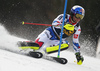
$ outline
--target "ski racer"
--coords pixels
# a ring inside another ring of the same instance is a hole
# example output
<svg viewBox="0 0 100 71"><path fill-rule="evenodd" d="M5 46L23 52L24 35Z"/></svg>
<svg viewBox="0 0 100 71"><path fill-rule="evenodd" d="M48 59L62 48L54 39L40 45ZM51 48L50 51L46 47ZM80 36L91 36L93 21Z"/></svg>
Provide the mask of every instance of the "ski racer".
<svg viewBox="0 0 100 71"><path fill-rule="evenodd" d="M72 7L70 13L71 14L66 14L64 22L64 26L63 33L62 37L61 50L64 50L68 48L69 46L69 44L67 40L66 42L66 38L72 35L73 35L73 48L75 51L75 53L77 61L80 61L81 59L82 63L84 59L81 55L80 48L79 40L79 36L81 32L81 29L79 21L80 21L84 18L85 12L84 8L78 5L76 5ZM61 15L57 16L57 19L56 17L52 23L52 26L47 28L40 34L38 36L35 41L35 43L36 43L38 44L40 48L39 50L46 53L50 53L58 51L58 46L60 42L60 38L61 30L63 19L64 14L59 14Z"/></svg>

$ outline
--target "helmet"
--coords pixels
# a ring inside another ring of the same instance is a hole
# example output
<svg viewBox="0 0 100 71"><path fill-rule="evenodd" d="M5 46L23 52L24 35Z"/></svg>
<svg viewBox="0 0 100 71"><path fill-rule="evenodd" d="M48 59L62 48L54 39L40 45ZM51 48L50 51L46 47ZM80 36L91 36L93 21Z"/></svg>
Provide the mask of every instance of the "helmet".
<svg viewBox="0 0 100 71"><path fill-rule="evenodd" d="M72 20L74 15L76 18L80 18L82 20L84 18L85 12L84 8L78 5L76 5L72 7L70 13Z"/></svg>

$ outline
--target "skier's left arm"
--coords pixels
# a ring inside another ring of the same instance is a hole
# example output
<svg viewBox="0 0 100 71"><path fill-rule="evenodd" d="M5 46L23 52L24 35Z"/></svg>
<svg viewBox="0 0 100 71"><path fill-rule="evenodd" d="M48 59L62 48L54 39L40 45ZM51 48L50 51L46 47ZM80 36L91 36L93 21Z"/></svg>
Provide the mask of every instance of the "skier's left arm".
<svg viewBox="0 0 100 71"><path fill-rule="evenodd" d="M81 34L81 30L80 26L78 27L77 28L77 29L73 36L73 48L74 48L77 61L78 63L81 59L82 63L84 60L83 56L81 56L80 49L79 38L80 32Z"/></svg>
<svg viewBox="0 0 100 71"><path fill-rule="evenodd" d="M73 35L73 47L75 51L76 52L80 52L80 47L79 40L79 36L81 32L81 30L80 26L75 29L75 33Z"/></svg>

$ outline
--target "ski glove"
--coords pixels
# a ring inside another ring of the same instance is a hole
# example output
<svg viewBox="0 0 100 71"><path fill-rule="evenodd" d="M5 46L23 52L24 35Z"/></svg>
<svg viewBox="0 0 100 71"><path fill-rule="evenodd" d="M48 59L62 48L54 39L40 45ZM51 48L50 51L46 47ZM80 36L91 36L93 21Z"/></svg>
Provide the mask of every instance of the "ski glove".
<svg viewBox="0 0 100 71"><path fill-rule="evenodd" d="M83 63L84 59L81 55L80 52L76 52L78 53L75 53L77 61L77 62L82 61Z"/></svg>

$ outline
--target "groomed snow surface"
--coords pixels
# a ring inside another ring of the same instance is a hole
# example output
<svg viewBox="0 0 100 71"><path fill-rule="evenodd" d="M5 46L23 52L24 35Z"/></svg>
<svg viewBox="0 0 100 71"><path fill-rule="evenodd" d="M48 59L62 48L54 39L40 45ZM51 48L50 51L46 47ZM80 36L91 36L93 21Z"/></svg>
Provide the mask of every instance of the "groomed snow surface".
<svg viewBox="0 0 100 71"><path fill-rule="evenodd" d="M100 59L95 58L87 56L84 55L84 63L81 65L77 65L76 62L73 62L77 60L76 59L74 53L67 50L66 51L62 51L60 54L60 57L63 57L67 59L68 61L68 63L64 65L50 61L46 60L41 58L42 59L38 59L34 58L19 54L16 54L20 51L19 50L16 44L16 43L21 40L25 40L26 39L22 39L15 36L10 35L2 25L0 25L0 71L100 71ZM57 53L52 53L54 54L50 54L50 56L57 56ZM17 53L14 53L15 52Z"/></svg>

